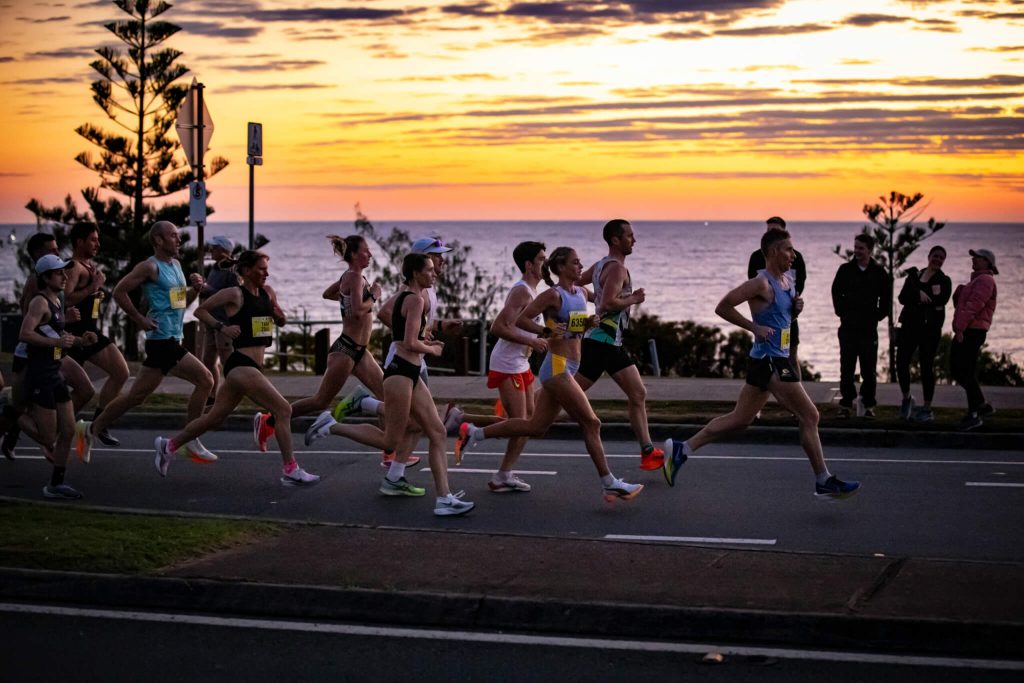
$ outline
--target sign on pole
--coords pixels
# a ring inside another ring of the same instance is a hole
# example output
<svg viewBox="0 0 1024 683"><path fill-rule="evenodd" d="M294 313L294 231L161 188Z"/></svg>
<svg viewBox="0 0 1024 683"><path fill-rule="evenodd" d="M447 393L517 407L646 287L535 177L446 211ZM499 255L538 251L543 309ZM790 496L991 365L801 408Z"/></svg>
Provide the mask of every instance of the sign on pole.
<svg viewBox="0 0 1024 683"><path fill-rule="evenodd" d="M198 174L203 155L208 148L214 129L214 124L200 90L204 87L193 79L190 89L179 108L175 128L189 164L194 173Z"/></svg>
<svg viewBox="0 0 1024 683"><path fill-rule="evenodd" d="M248 145L247 143L248 156L253 157L263 157L263 146L262 123L248 122Z"/></svg>
<svg viewBox="0 0 1024 683"><path fill-rule="evenodd" d="M254 167L263 163L262 157L263 153L263 138L262 123L248 122L248 130L247 149L248 155L246 161L249 167L249 249L254 249Z"/></svg>
<svg viewBox="0 0 1024 683"><path fill-rule="evenodd" d="M189 218L191 223L198 225L205 223L207 217L206 206L207 193L204 181L192 181L189 185Z"/></svg>

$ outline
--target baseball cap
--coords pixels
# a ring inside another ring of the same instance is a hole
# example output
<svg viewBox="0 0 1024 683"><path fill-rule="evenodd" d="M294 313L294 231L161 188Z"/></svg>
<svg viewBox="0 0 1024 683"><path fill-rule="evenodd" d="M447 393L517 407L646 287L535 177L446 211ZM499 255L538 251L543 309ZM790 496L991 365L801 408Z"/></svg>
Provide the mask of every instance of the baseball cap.
<svg viewBox="0 0 1024 683"><path fill-rule="evenodd" d="M412 249L412 253L427 254L440 254L452 251L452 248L445 245L444 241L438 237L421 237L413 242Z"/></svg>
<svg viewBox="0 0 1024 683"><path fill-rule="evenodd" d="M66 261L53 254L47 254L38 259L35 265L35 273L41 274L55 270L61 270L70 267L74 262L70 260Z"/></svg>
<svg viewBox="0 0 1024 683"><path fill-rule="evenodd" d="M207 239L207 246L216 246L224 249L229 252L233 251L235 244L231 239L223 235L217 235Z"/></svg>
<svg viewBox="0 0 1024 683"><path fill-rule="evenodd" d="M998 274L995 257L992 251L987 249L973 249L968 251L971 256L981 257L985 259L989 262L991 270L994 274Z"/></svg>

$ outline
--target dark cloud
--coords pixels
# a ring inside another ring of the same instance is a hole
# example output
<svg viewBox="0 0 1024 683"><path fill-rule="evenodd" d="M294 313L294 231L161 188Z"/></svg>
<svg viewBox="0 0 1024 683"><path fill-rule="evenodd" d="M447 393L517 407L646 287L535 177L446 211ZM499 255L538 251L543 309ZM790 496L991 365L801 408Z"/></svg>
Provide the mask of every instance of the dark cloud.
<svg viewBox="0 0 1024 683"><path fill-rule="evenodd" d="M999 21L1008 20L1024 20L1024 12L995 12L976 10L965 10L955 13L959 16L971 18L976 18Z"/></svg>
<svg viewBox="0 0 1024 683"><path fill-rule="evenodd" d="M744 13L759 12L776 8L784 4L785 0L626 0L604 2L591 2L587 0L548 1L499 3L493 2L476 2L446 5L441 8L443 13L466 17L492 17L501 16L524 20L533 20L559 24L568 23L653 23L665 21L690 22L718 20L727 23L737 21Z"/></svg>
<svg viewBox="0 0 1024 683"><path fill-rule="evenodd" d="M93 48L84 47L80 48L66 48L54 50L32 52L25 55L25 59L59 59L72 58L72 59L93 57L96 54Z"/></svg>
<svg viewBox="0 0 1024 683"><path fill-rule="evenodd" d="M1017 45L1013 46L978 47L969 48L967 51L974 52L992 52L996 53L1015 52L1024 51L1024 45Z"/></svg>
<svg viewBox="0 0 1024 683"><path fill-rule="evenodd" d="M801 34L821 32L835 30L835 26L822 24L808 23L809 24L789 25L761 26L742 28L717 30L714 35L720 35L738 37L746 37L769 36Z"/></svg>
<svg viewBox="0 0 1024 683"><path fill-rule="evenodd" d="M6 63L15 61L15 58L8 56L0 56L0 63Z"/></svg>
<svg viewBox="0 0 1024 683"><path fill-rule="evenodd" d="M694 40L708 38L712 36L712 34L699 30L690 30L686 31L668 31L657 35L656 37L667 40Z"/></svg>
<svg viewBox="0 0 1024 683"><path fill-rule="evenodd" d="M312 68L326 64L326 62L321 60L296 60L275 59L262 62L252 61L244 63L220 65L218 68L231 71L244 72L279 71L294 71Z"/></svg>
<svg viewBox="0 0 1024 683"><path fill-rule="evenodd" d="M847 17L839 22L846 25L862 27L868 27L880 24L902 23L913 20L909 17L881 14L855 14Z"/></svg>
<svg viewBox="0 0 1024 683"><path fill-rule="evenodd" d="M752 179L786 179L791 180L812 179L830 177L835 174L827 172L773 172L739 171L697 172L684 171L680 172L660 172L625 174L612 177L627 180L688 179L699 180L726 180L733 179L737 180Z"/></svg>
<svg viewBox="0 0 1024 683"><path fill-rule="evenodd" d="M264 8L258 2L240 1L207 2L189 7L183 3L181 8L193 16L202 17L220 17L250 20L256 22L290 22L299 23L386 21L425 11L421 9L404 10L400 9L383 9L367 7L325 7L315 6L296 8Z"/></svg>
<svg viewBox="0 0 1024 683"><path fill-rule="evenodd" d="M23 172L12 172L0 171L0 177L6 177L10 178L21 177L31 177L32 174Z"/></svg>
<svg viewBox="0 0 1024 683"><path fill-rule="evenodd" d="M240 26L232 24L209 21L178 21L177 23L183 31L190 34L231 39L248 39L259 35L264 29L260 26Z"/></svg>
<svg viewBox="0 0 1024 683"><path fill-rule="evenodd" d="M1024 76L1010 75L991 75L986 77L968 78L899 77L888 79L796 79L791 83L800 84L829 85L866 85L885 84L901 87L951 88L1002 87L1011 87L1024 85Z"/></svg>
<svg viewBox="0 0 1024 683"><path fill-rule="evenodd" d="M44 85L57 84L80 83L84 82L84 78L78 77L67 76L65 77L52 77L34 78L20 79L8 81L4 81L3 84L14 85Z"/></svg>
<svg viewBox="0 0 1024 683"><path fill-rule="evenodd" d="M956 23L951 21L939 19L924 19L922 20L915 20L915 30L949 33L960 33L960 28Z"/></svg>
<svg viewBox="0 0 1024 683"><path fill-rule="evenodd" d="M36 19L29 17L17 17L16 20L18 21L35 24L53 23L66 21L71 19L71 17L67 15L61 15L63 16L58 16Z"/></svg>
<svg viewBox="0 0 1024 683"><path fill-rule="evenodd" d="M218 87L218 92L223 93L232 93L258 91L303 90L327 89L337 87L333 84L307 83L296 83L292 84L237 84Z"/></svg>

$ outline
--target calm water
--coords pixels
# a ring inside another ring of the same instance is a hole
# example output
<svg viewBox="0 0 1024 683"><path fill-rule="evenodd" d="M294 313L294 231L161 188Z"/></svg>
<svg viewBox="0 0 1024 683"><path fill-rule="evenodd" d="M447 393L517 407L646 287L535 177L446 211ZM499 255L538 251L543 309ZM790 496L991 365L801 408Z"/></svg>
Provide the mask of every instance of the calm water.
<svg viewBox="0 0 1024 683"><path fill-rule="evenodd" d="M638 243L628 263L636 287L646 287L647 299L643 309L667 320L690 320L727 329L728 325L714 315L715 305L727 291L745 279L749 254L756 248L764 228L761 222L671 222L634 222ZM1024 224L962 224L949 225L924 245L912 258L912 266L925 267L927 250L933 244L943 244L949 255L944 269L956 285L970 278L969 248L991 248L998 259L999 306L988 339L991 350L1013 354L1018 362L1024 362L1024 279ZM348 234L352 224L331 222L287 223L260 223L257 229L272 241L263 249L271 255L271 282L288 314L316 319L336 319L336 304L322 300L319 294L343 269L322 236L331 233ZM837 325L830 299L830 283L841 261L831 250L839 242L848 249L862 224L803 222L789 224L796 248L804 254L808 269L804 311L801 317L801 356L827 379L838 378ZM587 265L607 253L600 235L602 222L456 222L376 221L379 229L396 225L416 236L435 234L473 246L473 255L486 269L500 274L511 261L511 250L518 242L531 239L545 242L550 249L562 245L573 246ZM15 265L13 248L0 249L0 295L10 297L15 279L21 277ZM206 235L225 234L239 241L247 238L247 223L216 223L206 228ZM4 226L5 234L13 228L20 239L27 238L35 226ZM884 323L880 325L880 348L887 349L887 334ZM947 311L947 329L952 317L952 305Z"/></svg>

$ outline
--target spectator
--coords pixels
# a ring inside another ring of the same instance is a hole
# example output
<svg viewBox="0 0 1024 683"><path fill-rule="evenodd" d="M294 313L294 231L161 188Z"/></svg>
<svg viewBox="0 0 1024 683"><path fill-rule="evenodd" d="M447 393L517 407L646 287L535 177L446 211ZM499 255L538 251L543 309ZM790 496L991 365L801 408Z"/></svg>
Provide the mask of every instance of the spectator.
<svg viewBox="0 0 1024 683"><path fill-rule="evenodd" d="M916 268L910 268L898 298L903 307L899 317L900 327L897 342L897 376L903 396L900 412L902 418L926 423L934 418L931 409L935 385L934 363L944 321L945 307L950 297L952 288L950 278L941 270L947 255L943 246L936 246L929 251L927 267L921 272ZM924 405L915 413L910 380L910 366L914 350L918 351Z"/></svg>
<svg viewBox="0 0 1024 683"><path fill-rule="evenodd" d="M857 412L867 418L873 418L876 401L878 341L877 323L889 315L891 308L891 291L889 281L884 269L871 258L876 244L874 238L866 233L855 236L853 258L839 267L832 284L832 297L835 314L841 319L838 334L840 348L841 394L839 418L849 418L857 393L854 378L856 368L859 362L861 376L860 401Z"/></svg>
<svg viewBox="0 0 1024 683"><path fill-rule="evenodd" d="M981 427L984 418L995 412L992 406L986 402L976 376L977 361L991 325L996 305L997 287L993 276L998 274L995 257L992 251L985 249L969 250L972 260L972 273L969 283L958 286L953 295L955 311L952 325L954 336L950 356L950 368L953 378L966 392L969 411L959 425L960 429L966 431Z"/></svg>

